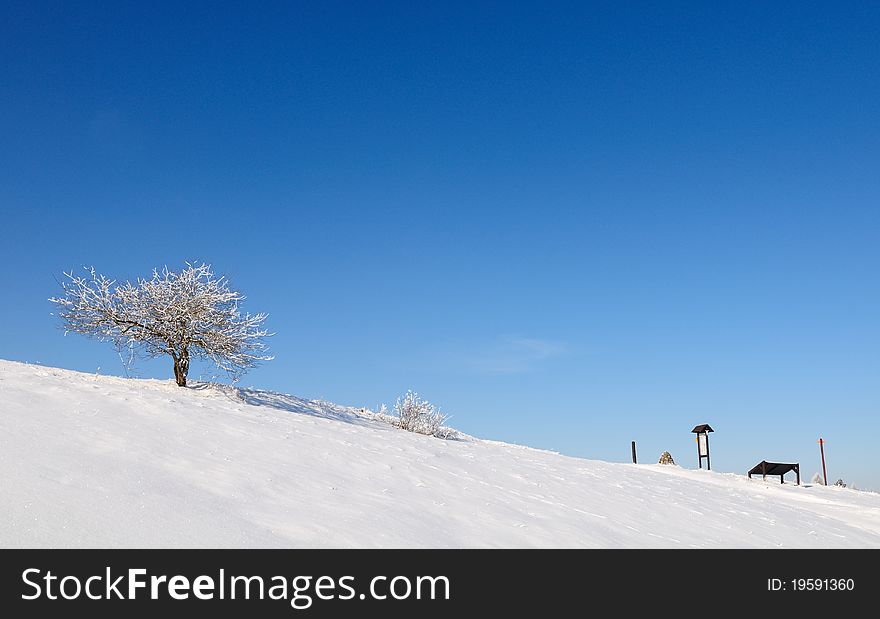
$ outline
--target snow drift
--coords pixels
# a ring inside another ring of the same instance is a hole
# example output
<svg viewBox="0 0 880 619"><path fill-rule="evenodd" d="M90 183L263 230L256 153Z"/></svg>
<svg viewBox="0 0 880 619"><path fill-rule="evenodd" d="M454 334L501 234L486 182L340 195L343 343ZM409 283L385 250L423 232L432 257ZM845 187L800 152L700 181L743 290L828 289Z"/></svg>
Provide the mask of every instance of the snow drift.
<svg viewBox="0 0 880 619"><path fill-rule="evenodd" d="M786 484L673 466L619 464L566 457L555 453L467 437L449 441L402 431L356 409L279 394L200 385L182 390L171 381L131 380L0 361L0 547L676 547L880 547L880 495L840 488Z"/></svg>

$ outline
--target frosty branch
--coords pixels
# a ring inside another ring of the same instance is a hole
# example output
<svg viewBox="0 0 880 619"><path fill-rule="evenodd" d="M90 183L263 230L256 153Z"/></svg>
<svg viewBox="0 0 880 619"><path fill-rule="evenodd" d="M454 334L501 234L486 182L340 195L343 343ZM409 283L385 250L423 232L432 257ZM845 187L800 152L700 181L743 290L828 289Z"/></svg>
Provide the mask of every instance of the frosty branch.
<svg viewBox="0 0 880 619"><path fill-rule="evenodd" d="M267 314L240 314L239 305L246 297L239 292L231 289L225 277L216 277L209 266L188 264L179 272L154 270L151 278L119 284L90 268L84 276L65 273L66 280L62 283L63 295L48 299L57 306L66 332L72 332L114 343L117 347L133 346L148 357L167 355L173 359L174 373L177 384L185 387L191 358L208 359L235 378L262 361L272 360L265 354L268 349L263 340L271 335L263 326Z"/></svg>

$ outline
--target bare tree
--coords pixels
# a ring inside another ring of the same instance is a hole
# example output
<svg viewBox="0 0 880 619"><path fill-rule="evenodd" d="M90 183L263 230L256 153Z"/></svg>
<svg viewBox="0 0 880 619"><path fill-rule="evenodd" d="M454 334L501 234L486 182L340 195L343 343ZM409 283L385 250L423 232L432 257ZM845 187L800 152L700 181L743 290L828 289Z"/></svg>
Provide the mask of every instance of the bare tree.
<svg viewBox="0 0 880 619"><path fill-rule="evenodd" d="M208 264L195 265L189 263L178 274L167 269L154 270L151 278L119 284L90 268L86 277L65 273L66 280L62 284L64 295L48 299L57 305L66 332L74 332L105 341L112 341L118 348L129 347L150 357L169 355L173 360L175 378L178 385L185 388L191 359L200 358L209 360L235 378L262 361L272 360L262 339L272 335L262 327L266 314L240 314L239 305L245 298L241 293L230 289L225 277L216 277Z"/></svg>

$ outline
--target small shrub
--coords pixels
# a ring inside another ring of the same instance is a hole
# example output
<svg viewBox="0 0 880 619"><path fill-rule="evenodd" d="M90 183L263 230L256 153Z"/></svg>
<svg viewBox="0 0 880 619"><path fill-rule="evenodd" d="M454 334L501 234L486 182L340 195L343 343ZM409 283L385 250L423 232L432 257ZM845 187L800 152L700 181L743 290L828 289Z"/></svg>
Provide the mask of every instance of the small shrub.
<svg viewBox="0 0 880 619"><path fill-rule="evenodd" d="M397 399L394 410L397 415L397 426L401 429L425 435L436 436L442 434L447 416L443 414L431 403L420 398L416 392L408 391L405 395Z"/></svg>
<svg viewBox="0 0 880 619"><path fill-rule="evenodd" d="M661 455L659 459L658 463L664 465L676 465L671 455L668 451L664 451Z"/></svg>

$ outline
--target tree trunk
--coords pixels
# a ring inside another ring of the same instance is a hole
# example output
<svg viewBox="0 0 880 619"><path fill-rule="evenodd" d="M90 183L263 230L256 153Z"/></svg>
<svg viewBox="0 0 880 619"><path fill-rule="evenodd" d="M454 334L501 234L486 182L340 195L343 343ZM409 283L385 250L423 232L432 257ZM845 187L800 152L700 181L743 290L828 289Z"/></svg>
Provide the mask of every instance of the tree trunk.
<svg viewBox="0 0 880 619"><path fill-rule="evenodd" d="M181 387L186 387L190 358L187 350L183 350L179 356L173 356L174 362L174 374L177 385Z"/></svg>

